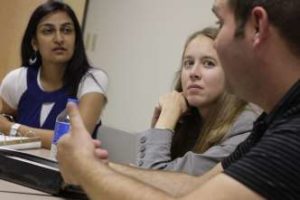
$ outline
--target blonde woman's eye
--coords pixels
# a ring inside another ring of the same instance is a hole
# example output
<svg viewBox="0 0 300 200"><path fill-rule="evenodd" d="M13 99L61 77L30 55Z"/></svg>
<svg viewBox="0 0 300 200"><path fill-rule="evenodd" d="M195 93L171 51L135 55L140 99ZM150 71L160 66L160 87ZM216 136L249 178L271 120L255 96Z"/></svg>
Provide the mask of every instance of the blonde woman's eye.
<svg viewBox="0 0 300 200"><path fill-rule="evenodd" d="M215 62L208 60L207 60L203 62L203 65L207 68L211 68L216 66Z"/></svg>
<svg viewBox="0 0 300 200"><path fill-rule="evenodd" d="M187 69L191 68L194 64L194 61L192 60L184 60L183 65L184 68Z"/></svg>

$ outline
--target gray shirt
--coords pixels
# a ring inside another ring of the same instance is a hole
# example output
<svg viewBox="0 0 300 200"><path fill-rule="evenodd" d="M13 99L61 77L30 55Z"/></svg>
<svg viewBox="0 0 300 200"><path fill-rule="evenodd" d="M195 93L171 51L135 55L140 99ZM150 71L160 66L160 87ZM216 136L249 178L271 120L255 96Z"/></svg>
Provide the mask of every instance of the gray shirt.
<svg viewBox="0 0 300 200"><path fill-rule="evenodd" d="M245 109L235 121L232 127L221 141L210 148L202 154L198 154L191 151L187 152L184 156L173 160L171 160L170 155L171 144L173 133L169 130L153 128L141 133L138 135L137 156L137 165L142 168L153 169L159 169L184 172L193 175L200 175L212 168L235 150L238 145L248 137L253 126L253 123L258 115L250 109Z"/></svg>

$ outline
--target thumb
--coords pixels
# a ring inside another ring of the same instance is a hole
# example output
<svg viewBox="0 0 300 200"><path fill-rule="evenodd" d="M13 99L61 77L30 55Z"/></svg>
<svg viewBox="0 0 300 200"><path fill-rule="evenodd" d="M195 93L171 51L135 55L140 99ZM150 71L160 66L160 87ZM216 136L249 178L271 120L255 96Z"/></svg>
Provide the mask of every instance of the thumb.
<svg viewBox="0 0 300 200"><path fill-rule="evenodd" d="M71 130L78 130L80 131L71 131L71 133L81 132L80 130L84 130L85 129L84 124L80 115L80 113L77 106L78 105L73 102L68 102L67 105L67 112L70 118L71 128Z"/></svg>

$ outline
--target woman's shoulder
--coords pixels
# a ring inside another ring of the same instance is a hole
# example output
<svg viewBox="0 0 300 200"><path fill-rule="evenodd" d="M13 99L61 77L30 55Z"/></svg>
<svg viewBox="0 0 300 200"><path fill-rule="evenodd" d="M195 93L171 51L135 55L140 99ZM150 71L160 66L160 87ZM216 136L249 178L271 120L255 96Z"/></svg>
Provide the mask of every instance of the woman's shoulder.
<svg viewBox="0 0 300 200"><path fill-rule="evenodd" d="M101 85L102 89L104 89L104 91L106 91L109 83L109 79L107 74L103 69L94 67L91 67L86 74L86 79L93 81L91 82L96 82L96 83Z"/></svg>
<svg viewBox="0 0 300 200"><path fill-rule="evenodd" d="M5 76L2 82L3 83L8 82L8 83L12 82L17 83L24 79L26 79L27 69L26 67L21 67L14 69L8 72ZM17 82L15 81L18 80Z"/></svg>
<svg viewBox="0 0 300 200"><path fill-rule="evenodd" d="M82 78L79 87L77 96L80 97L85 94L91 92L98 92L104 94L106 93L108 86L108 78L106 72L101 69L93 67L91 67Z"/></svg>
<svg viewBox="0 0 300 200"><path fill-rule="evenodd" d="M86 74L87 75L91 74L97 77L103 77L101 78L106 77L104 78L108 79L108 75L103 69L95 67L90 67Z"/></svg>
<svg viewBox="0 0 300 200"><path fill-rule="evenodd" d="M258 107L257 108L257 109L253 107L255 105L248 104L241 113L237 117L227 135L227 137L231 137L237 135L243 134L250 133L253 127L253 124L260 114Z"/></svg>
<svg viewBox="0 0 300 200"><path fill-rule="evenodd" d="M246 105L244 109L239 115L236 120L236 122L252 121L253 123L256 120L261 113L261 111L259 107L253 104L249 104L247 105Z"/></svg>
<svg viewBox="0 0 300 200"><path fill-rule="evenodd" d="M11 71L6 75L1 83L0 90L1 97L3 98L5 102L9 104L11 108L17 108L18 103L21 96L26 89L27 87L26 81L27 79L26 73L27 75L27 68L23 67L20 68L18 68Z"/></svg>
<svg viewBox="0 0 300 200"><path fill-rule="evenodd" d="M26 75L27 69L26 67L21 67L13 69L7 73L5 77L16 76L22 76Z"/></svg>

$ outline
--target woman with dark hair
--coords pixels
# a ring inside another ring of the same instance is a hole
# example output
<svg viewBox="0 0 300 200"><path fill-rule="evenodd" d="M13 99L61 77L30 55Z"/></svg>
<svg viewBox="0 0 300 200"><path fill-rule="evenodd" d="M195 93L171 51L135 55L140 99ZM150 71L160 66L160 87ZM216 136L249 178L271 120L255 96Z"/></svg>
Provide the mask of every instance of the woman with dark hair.
<svg viewBox="0 0 300 200"><path fill-rule="evenodd" d="M49 1L36 8L31 17L27 26L23 39L21 47L22 67L14 70L7 74L3 80L0 88L1 112L15 117L17 123L11 122L2 116L0 118L0 131L8 135L13 135L36 136L41 138L43 147L50 148L56 116L64 109L68 98L78 98L80 111L81 115L88 130L94 137L100 122L100 115L105 105L106 101L105 93L108 80L107 76L102 70L94 68L89 64L85 51L80 25L72 9L67 5L63 3L55 1Z"/></svg>
<svg viewBox="0 0 300 200"><path fill-rule="evenodd" d="M141 167L146 168L182 171L194 175L198 175L202 174L210 169L224 158L228 156L237 146L241 142L249 135L254 121L258 115L247 102L227 93L225 89L225 76L216 51L213 46L213 42L217 35L219 29L213 28L206 28L201 31L196 32L189 37L185 45L182 57L182 63L176 79L175 91L169 93L160 97L159 104L155 109L152 124L152 128L140 134L140 136L137 159L137 164Z"/></svg>

